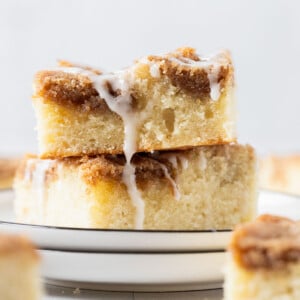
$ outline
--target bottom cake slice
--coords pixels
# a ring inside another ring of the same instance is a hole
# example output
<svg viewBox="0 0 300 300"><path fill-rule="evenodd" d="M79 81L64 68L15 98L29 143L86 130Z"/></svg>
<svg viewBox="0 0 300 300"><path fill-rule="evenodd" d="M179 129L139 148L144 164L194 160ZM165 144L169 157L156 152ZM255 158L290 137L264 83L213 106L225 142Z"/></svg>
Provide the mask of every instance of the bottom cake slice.
<svg viewBox="0 0 300 300"><path fill-rule="evenodd" d="M142 225L142 229L192 229L229 229L239 223L254 219L256 208L256 161L254 150L249 146L231 144L217 146L197 147L190 150L166 152L156 152L148 154L136 154L133 158L132 163L135 167L135 178L137 186L144 204ZM134 200L130 198L122 176L125 160L123 156L106 155L93 157L69 158L50 160L27 157L18 170L15 182L16 197L15 202L15 209L18 220L24 222L60 226L94 228L134 229L137 211Z"/></svg>
<svg viewBox="0 0 300 300"><path fill-rule="evenodd" d="M42 287L39 276L39 268L40 260L38 255L33 246L26 238L19 236L0 234L0 300L39 300L42 296Z"/></svg>
<svg viewBox="0 0 300 300"><path fill-rule="evenodd" d="M234 231L229 249L224 288L225 300L296 300L300 299L300 223L285 218L268 215L263 215L253 222L245 225L241 225Z"/></svg>

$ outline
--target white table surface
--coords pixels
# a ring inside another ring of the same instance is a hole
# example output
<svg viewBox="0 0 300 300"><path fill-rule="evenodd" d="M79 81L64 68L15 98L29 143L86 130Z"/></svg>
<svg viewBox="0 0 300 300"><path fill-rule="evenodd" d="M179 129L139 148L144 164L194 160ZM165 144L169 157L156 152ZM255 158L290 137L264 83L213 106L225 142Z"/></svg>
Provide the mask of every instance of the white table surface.
<svg viewBox="0 0 300 300"><path fill-rule="evenodd" d="M153 300L157 299L168 300L207 300L222 300L222 289L200 291L178 292L151 293L129 292L118 292L98 291L86 290L70 288L59 287L51 285L46 285L46 295L43 300L57 299L60 300L79 299L83 299L88 300L92 299L103 300Z"/></svg>

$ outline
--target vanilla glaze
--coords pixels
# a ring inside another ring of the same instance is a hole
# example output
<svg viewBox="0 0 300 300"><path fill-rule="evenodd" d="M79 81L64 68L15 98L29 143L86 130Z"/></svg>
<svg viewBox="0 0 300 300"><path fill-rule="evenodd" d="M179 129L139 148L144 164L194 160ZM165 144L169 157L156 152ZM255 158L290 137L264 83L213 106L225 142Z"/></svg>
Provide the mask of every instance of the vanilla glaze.
<svg viewBox="0 0 300 300"><path fill-rule="evenodd" d="M26 163L24 178L25 182L29 183L33 186L36 191L37 195L37 203L38 211L41 216L44 216L45 212L45 205L47 202L47 187L46 180L47 172L50 170L54 163L54 161L49 159L38 160L34 159L28 159Z"/></svg>

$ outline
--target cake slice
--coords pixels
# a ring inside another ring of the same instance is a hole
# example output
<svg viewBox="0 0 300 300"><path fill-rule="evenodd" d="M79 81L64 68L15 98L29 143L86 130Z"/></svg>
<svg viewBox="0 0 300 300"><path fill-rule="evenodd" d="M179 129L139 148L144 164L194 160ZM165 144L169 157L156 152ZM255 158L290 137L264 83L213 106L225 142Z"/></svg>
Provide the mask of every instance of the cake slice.
<svg viewBox="0 0 300 300"><path fill-rule="evenodd" d="M58 226L94 228L133 229L169 229L173 230L220 229L230 229L236 225L253 219L256 212L256 161L253 149L249 146L230 144L223 145L195 147L189 150L137 154L133 157L132 164L135 169L135 179L139 195L129 192L124 181L124 171L125 158L121 155L101 155L93 157L54 159L42 159L31 157L26 158L18 171L15 182L16 199L15 204L17 219L22 222Z"/></svg>
<svg viewBox="0 0 300 300"><path fill-rule="evenodd" d="M1 233L0 238L0 300L36 300L41 299L42 293L41 283L39 277L39 264L40 260L38 255L32 244L25 238L20 236L8 235Z"/></svg>
<svg viewBox="0 0 300 300"><path fill-rule="evenodd" d="M33 103L37 118L37 128L39 144L39 155L43 158L53 158L84 155L111 154L123 154L129 147L133 152L147 152L156 150L183 149L201 145L223 144L235 141L236 137L235 125L234 83L232 62L228 52L224 51L209 57L201 57L191 48L181 48L171 53L159 56L149 56L136 61L132 66L117 72L101 74L93 69L80 67L64 62L62 67L52 70L39 71L35 76L34 85Z"/></svg>
<svg viewBox="0 0 300 300"><path fill-rule="evenodd" d="M295 155L277 156L269 156L265 157L260 160L259 179L260 187L267 189L293 194L300 195L300 155L294 154Z"/></svg>
<svg viewBox="0 0 300 300"><path fill-rule="evenodd" d="M300 223L285 218L268 215L262 215L254 222L244 225L238 226L236 230L234 231L229 249L229 255L228 264L226 269L225 284L224 288L225 300L296 300L300 299Z"/></svg>
<svg viewBox="0 0 300 300"><path fill-rule="evenodd" d="M0 158L0 189L4 189L11 188L13 183L13 181L15 174L17 168L20 162L20 160L19 159L9 158Z"/></svg>

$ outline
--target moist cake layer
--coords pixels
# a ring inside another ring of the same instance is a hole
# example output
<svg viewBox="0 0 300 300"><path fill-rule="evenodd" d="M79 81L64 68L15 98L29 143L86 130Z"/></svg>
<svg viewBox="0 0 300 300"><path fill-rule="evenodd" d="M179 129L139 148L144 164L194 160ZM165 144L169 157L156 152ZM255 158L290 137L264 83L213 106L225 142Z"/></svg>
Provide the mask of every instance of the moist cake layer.
<svg viewBox="0 0 300 300"><path fill-rule="evenodd" d="M235 128L235 114L233 69L231 59L227 52L222 52L209 58L201 57L192 48L182 48L170 54L159 56L151 56L138 60L131 67L117 72L100 74L90 69L65 65L55 70L40 71L35 77L33 101L38 121L39 153L43 157L58 157L77 156L85 154L91 155L107 153L112 154L121 154L129 147L134 148L134 152L175 149L185 149L193 146L219 144L235 141L236 137Z"/></svg>
<svg viewBox="0 0 300 300"><path fill-rule="evenodd" d="M111 155L79 158L49 159L27 158L19 170L15 181L16 197L15 206L18 219L23 222L62 226L98 228L141 229L228 229L239 223L249 221L255 216L256 204L256 164L255 155L251 147L232 144L206 147L197 147L191 150L137 154L133 157L132 164L135 168L135 179L138 192L142 203L135 201L134 194L130 194L125 183L124 172L126 164L124 156Z"/></svg>

